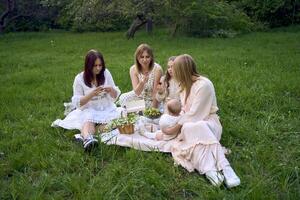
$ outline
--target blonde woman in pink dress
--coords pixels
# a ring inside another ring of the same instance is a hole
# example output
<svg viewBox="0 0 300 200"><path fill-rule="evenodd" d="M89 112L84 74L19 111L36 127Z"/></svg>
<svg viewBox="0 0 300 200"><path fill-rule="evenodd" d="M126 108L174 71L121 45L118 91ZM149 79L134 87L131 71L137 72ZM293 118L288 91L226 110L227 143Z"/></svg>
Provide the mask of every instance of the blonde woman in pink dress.
<svg viewBox="0 0 300 200"><path fill-rule="evenodd" d="M220 186L225 178L225 183L229 188L237 186L240 184L240 180L230 165L224 154L223 148L219 142L221 137L222 127L217 114L218 109L214 87L211 81L207 78L202 76L197 73L195 62L191 56L185 54L177 57L174 62L173 71L175 80L179 83L181 88L180 95L182 106L182 116L176 125L172 127L166 128L162 131L171 134L180 130L182 130L171 149L171 152L176 164L180 165L187 169L189 172L196 170L201 174L205 174L208 179L213 185Z"/></svg>

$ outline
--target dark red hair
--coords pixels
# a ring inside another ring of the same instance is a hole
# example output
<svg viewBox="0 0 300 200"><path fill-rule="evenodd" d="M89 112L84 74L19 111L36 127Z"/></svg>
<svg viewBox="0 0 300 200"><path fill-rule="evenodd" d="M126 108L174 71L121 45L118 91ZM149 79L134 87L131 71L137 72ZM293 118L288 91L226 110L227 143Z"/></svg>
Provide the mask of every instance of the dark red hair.
<svg viewBox="0 0 300 200"><path fill-rule="evenodd" d="M96 75L97 86L103 85L105 81L104 71L106 70L104 59L102 54L96 50L89 50L85 58L84 75L84 81L87 86L92 87L93 73L93 68L96 60L99 58L102 65L102 68L99 74Z"/></svg>

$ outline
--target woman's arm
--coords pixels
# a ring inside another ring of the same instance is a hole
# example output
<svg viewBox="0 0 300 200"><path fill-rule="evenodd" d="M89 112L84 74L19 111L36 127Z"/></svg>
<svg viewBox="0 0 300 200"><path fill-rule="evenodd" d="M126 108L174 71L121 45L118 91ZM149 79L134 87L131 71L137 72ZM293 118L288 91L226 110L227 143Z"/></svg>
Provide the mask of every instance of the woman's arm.
<svg viewBox="0 0 300 200"><path fill-rule="evenodd" d="M145 83L148 81L149 76L145 76L142 81L139 81L138 76L136 69L135 65L134 67L133 65L130 69L130 76L132 83L133 90L135 93L135 94L139 96L142 92L144 88Z"/></svg>
<svg viewBox="0 0 300 200"><path fill-rule="evenodd" d="M160 80L159 85L158 84L157 89L156 98L158 102L163 102L165 100L166 96L166 85L164 80L164 76L162 76Z"/></svg>
<svg viewBox="0 0 300 200"><path fill-rule="evenodd" d="M156 108L158 107L158 102L156 98L157 91L157 87L160 81L162 74L162 70L160 66L158 64L158 69L156 69L155 73L154 82L152 94L152 106Z"/></svg>
<svg viewBox="0 0 300 200"><path fill-rule="evenodd" d="M83 74L80 74L75 77L73 85L73 93L72 102L75 107L78 108L84 105L90 101L93 97L99 94L103 91L103 89L102 87L98 87L88 94L86 95L84 95L83 84L84 84L82 80L81 81L82 75Z"/></svg>
<svg viewBox="0 0 300 200"><path fill-rule="evenodd" d="M182 125L178 124L175 125L171 127L163 128L162 131L164 134L169 135L173 135L179 133L182 127Z"/></svg>
<svg viewBox="0 0 300 200"><path fill-rule="evenodd" d="M203 120L210 114L210 110L213 102L214 96L214 90L212 85L205 81L203 81L195 87L197 88L192 91L191 89L191 93L194 92L193 96L194 96L191 102L190 101L191 106L189 110L185 113L182 116L178 123L180 124L184 124L186 122L192 122L196 121Z"/></svg>
<svg viewBox="0 0 300 200"><path fill-rule="evenodd" d="M105 73L105 77L107 81L107 85L103 87L105 92L108 92L113 99L116 100L116 98L120 95L121 91L119 89L115 84L112 76L110 72L106 68Z"/></svg>
<svg viewBox="0 0 300 200"><path fill-rule="evenodd" d="M88 103L93 97L98 95L105 90L103 89L105 88L98 86L100 87L95 88L93 91L86 95L80 98L80 106L82 106Z"/></svg>

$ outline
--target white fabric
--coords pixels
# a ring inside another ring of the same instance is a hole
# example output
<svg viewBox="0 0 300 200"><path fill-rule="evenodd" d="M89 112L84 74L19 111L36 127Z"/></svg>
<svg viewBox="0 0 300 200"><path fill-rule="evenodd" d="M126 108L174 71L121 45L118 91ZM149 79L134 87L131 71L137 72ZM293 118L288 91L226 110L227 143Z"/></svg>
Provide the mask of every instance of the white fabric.
<svg viewBox="0 0 300 200"><path fill-rule="evenodd" d="M147 138L147 137L141 135L137 129L134 133L135 134L120 134L118 130L119 129L116 129L112 131L107 133L104 133L100 135L101 139L101 141L107 144L108 145L118 145L120 146L133 148L138 150L147 151L152 151L169 152L171 151L171 147L174 140L164 141L159 141Z"/></svg>
<svg viewBox="0 0 300 200"><path fill-rule="evenodd" d="M181 93L180 92L181 101L183 108L184 113L182 117L178 123L182 125L187 122L195 122L207 119L210 115L215 114L218 110L218 109L215 92L213 84L210 80L205 77L201 76L198 80L194 82L190 92L190 94L188 98L185 103L185 100L186 95L185 91Z"/></svg>
<svg viewBox="0 0 300 200"><path fill-rule="evenodd" d="M171 127L177 124L180 118L180 116L174 116L167 114L163 114L160 119L159 122L160 129Z"/></svg>
<svg viewBox="0 0 300 200"><path fill-rule="evenodd" d="M168 114L163 114L160 119L159 121L159 125L161 130L165 128L171 127L177 124L180 118L180 116L172 116ZM169 140L174 138L178 135L177 134L173 135L170 135L164 134L162 131L163 135L163 140Z"/></svg>
<svg viewBox="0 0 300 200"><path fill-rule="evenodd" d="M183 105L183 109L184 113L178 123L183 125L181 129L181 132L175 140L171 150L175 163L184 167L190 172L194 171L196 169L201 175L209 171L220 171L230 164L229 163L224 154L223 149L219 142L222 132L222 127L216 112L218 110L214 87L210 80L201 76L193 84L189 95L187 99L185 99L185 91L180 94Z"/></svg>
<svg viewBox="0 0 300 200"><path fill-rule="evenodd" d="M77 129L81 130L83 124L88 121L95 123L107 123L113 119L120 117L120 112L118 111L114 102L117 98L112 98L109 93L102 93L98 96L91 99L88 103L83 106L80 106L80 99L94 90L97 86L92 85L92 87L88 87L84 82L83 76L83 72L80 72L75 78L73 86L73 90L72 103L77 109L69 113L64 120L58 119L53 122L51 126L56 127L58 126L67 129ZM117 92L117 97L120 95L120 90L115 84L111 75L107 68L104 73L105 79L105 83L101 86L110 86L114 88Z"/></svg>

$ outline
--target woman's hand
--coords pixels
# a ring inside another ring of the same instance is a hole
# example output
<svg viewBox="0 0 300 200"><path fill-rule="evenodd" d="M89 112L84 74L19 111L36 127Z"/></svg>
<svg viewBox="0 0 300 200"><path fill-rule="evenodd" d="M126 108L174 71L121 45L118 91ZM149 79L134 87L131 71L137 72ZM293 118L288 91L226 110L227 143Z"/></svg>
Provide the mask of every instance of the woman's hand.
<svg viewBox="0 0 300 200"><path fill-rule="evenodd" d="M171 127L163 128L162 131L163 133L169 135L173 135L179 133L181 131L182 125L178 124L175 125Z"/></svg>
<svg viewBox="0 0 300 200"><path fill-rule="evenodd" d="M91 97L97 96L104 91L104 88L100 86L96 88L91 92Z"/></svg>
<svg viewBox="0 0 300 200"><path fill-rule="evenodd" d="M88 94L87 95L82 97L80 100L80 106L82 106L88 103L93 97L97 96L101 93L103 92L103 87L99 86L100 87L97 87Z"/></svg>
<svg viewBox="0 0 300 200"><path fill-rule="evenodd" d="M157 139L158 141L163 140L163 133L161 132L157 132L155 137L156 141Z"/></svg>
<svg viewBox="0 0 300 200"><path fill-rule="evenodd" d="M103 91L109 93L112 98L116 98L117 96L117 92L116 91L113 87L109 86L105 86L104 88L103 86Z"/></svg>
<svg viewBox="0 0 300 200"><path fill-rule="evenodd" d="M149 73L146 73L146 74L142 76L142 78L141 82L144 84L146 84L148 82L149 78Z"/></svg>
<svg viewBox="0 0 300 200"><path fill-rule="evenodd" d="M160 82L159 82L157 86L157 91L159 94L163 94L165 90L164 84Z"/></svg>

